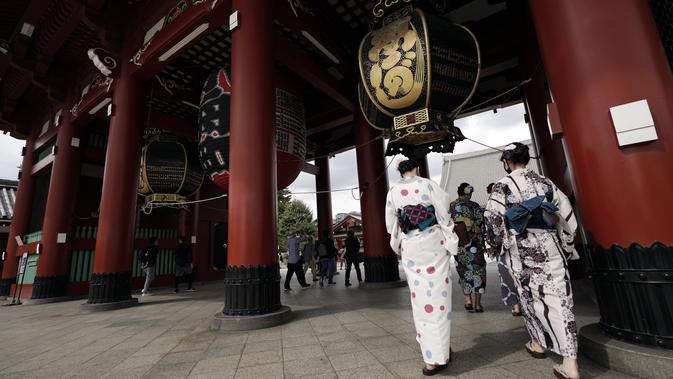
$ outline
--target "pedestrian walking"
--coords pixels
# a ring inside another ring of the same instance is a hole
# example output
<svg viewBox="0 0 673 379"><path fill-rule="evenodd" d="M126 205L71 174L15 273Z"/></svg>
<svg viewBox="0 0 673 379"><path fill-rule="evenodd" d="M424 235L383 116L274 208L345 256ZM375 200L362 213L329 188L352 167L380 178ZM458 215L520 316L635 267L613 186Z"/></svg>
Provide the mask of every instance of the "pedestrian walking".
<svg viewBox="0 0 673 379"><path fill-rule="evenodd" d="M286 291L291 291L290 282L295 273L298 281L302 288L307 288L311 285L306 283L303 267L302 255L300 251L300 244L306 240L306 238L298 236L288 237L288 249L287 272L284 287Z"/></svg>
<svg viewBox="0 0 673 379"><path fill-rule="evenodd" d="M328 285L337 284L333 281L333 277L335 269L335 259L337 251L334 245L334 242L330 236L328 231L323 231L323 238L319 240L317 247L317 254L320 260L321 269L320 270L320 286L324 287L324 279L328 277Z"/></svg>
<svg viewBox="0 0 673 379"><path fill-rule="evenodd" d="M358 256L359 254L360 244L358 240L355 236L353 231L348 231L347 234L348 235L345 241L345 249L344 258L346 262L345 285L347 287L352 285L350 282L350 277L351 267L354 266L359 284L362 282L362 278L361 273Z"/></svg>
<svg viewBox="0 0 673 379"><path fill-rule="evenodd" d="M313 281L318 281L319 274L316 270L316 248L315 242L312 237L309 237L303 248L302 252L302 256L304 261L304 273L305 275L310 267Z"/></svg>
<svg viewBox="0 0 673 379"><path fill-rule="evenodd" d="M504 254L514 279L522 307L525 324L531 339L524 347L532 357L541 359L546 358L545 349L563 356L563 364L553 366L553 373L560 378L580 378L577 363L577 328L573 306L573 296L568 268L568 260L577 258L573 243L577 225L572 206L565 194L550 180L527 168L530 159L528 146L521 143L514 143L505 147L500 160L507 175L493 186L492 193L487 203L485 216L488 227L487 239L492 255Z"/></svg>
<svg viewBox="0 0 673 379"><path fill-rule="evenodd" d="M141 262L141 266L146 277L144 285L142 292L142 296L150 296L152 295L149 291L150 286L156 275L156 261L158 253L158 241L157 237L151 237L149 240L149 246L142 251L139 261Z"/></svg>
<svg viewBox="0 0 673 379"><path fill-rule="evenodd" d="M385 219L387 229L391 236L390 244L392 248L401 258L411 294L412 313L417 334L416 338L419 343L425 365L422 370L423 375L433 375L447 368L451 357L450 340L451 314L451 282L450 255L456 255L458 247L458 238L453 231L454 225L448 212L449 206L448 195L433 181L419 176L419 164L411 159L400 163L398 167L402 179L390 189L387 196Z"/></svg>
<svg viewBox="0 0 673 379"><path fill-rule="evenodd" d="M174 293L179 293L179 285L180 281L187 281L187 292L194 292L193 283L193 260L191 246L185 242L185 237L181 235L178 239L178 244L175 250L175 288Z"/></svg>

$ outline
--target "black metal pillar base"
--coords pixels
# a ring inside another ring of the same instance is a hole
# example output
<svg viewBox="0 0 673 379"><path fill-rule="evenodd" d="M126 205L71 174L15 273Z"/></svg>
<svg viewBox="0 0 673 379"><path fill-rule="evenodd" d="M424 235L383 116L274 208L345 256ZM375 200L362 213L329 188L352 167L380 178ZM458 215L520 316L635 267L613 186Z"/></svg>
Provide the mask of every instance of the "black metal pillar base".
<svg viewBox="0 0 673 379"><path fill-rule="evenodd" d="M245 316L232 316L224 315L222 312L215 314L210 330L233 331L242 331L262 329L280 325L289 321L292 315L290 307L282 306L279 309L273 312L259 315Z"/></svg>
<svg viewBox="0 0 673 379"><path fill-rule="evenodd" d="M583 327L579 330L578 337L579 351L585 356L602 366L636 377L657 378L670 378L673 371L673 351L659 348L632 344L613 339L602 331L600 324L591 324Z"/></svg>
<svg viewBox="0 0 673 379"><path fill-rule="evenodd" d="M365 256L364 260L365 276L365 286L369 283L396 282L400 281L397 255L386 255L384 256Z"/></svg>
<svg viewBox="0 0 673 379"><path fill-rule="evenodd" d="M670 318L673 313L673 248L657 242L648 248L635 243L626 249L616 244L608 248L597 246L591 252L592 275L600 310L600 325L603 332L626 342L655 346L667 349L673 349L673 323Z"/></svg>
<svg viewBox="0 0 673 379"><path fill-rule="evenodd" d="M251 316L267 314L275 312L281 308L280 293L280 270L278 262L270 265L244 266L227 266L225 273L224 286L224 306L221 314L225 316Z"/></svg>
<svg viewBox="0 0 673 379"><path fill-rule="evenodd" d="M5 298L10 296L10 293L11 285L15 283L16 279L17 278L3 278L5 279L0 279L0 298L5 296Z"/></svg>
<svg viewBox="0 0 673 379"><path fill-rule="evenodd" d="M133 299L131 296L132 283L131 285L131 272L117 272L115 273L93 273L89 285L89 292L87 304L105 304L127 302L134 300L137 302L137 299Z"/></svg>
<svg viewBox="0 0 673 379"><path fill-rule="evenodd" d="M68 282L68 277L63 275L64 276L36 276L33 283L33 287L31 299L38 299L57 298L64 297L66 293L66 286Z"/></svg>

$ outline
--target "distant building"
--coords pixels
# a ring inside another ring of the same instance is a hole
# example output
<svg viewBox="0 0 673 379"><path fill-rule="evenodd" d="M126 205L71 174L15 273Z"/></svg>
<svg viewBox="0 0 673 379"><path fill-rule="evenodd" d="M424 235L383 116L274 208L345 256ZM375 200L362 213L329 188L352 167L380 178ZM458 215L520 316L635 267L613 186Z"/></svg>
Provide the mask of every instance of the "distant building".
<svg viewBox="0 0 673 379"><path fill-rule="evenodd" d="M360 212L351 212L349 213L338 213L334 221L333 230L333 236L337 249L344 247L348 231L353 231L355 235L361 242L362 247L362 237L363 235L362 220Z"/></svg>
<svg viewBox="0 0 673 379"><path fill-rule="evenodd" d="M459 185L464 182L471 184L475 190L471 199L484 207L488 197L486 190L488 184L496 182L502 178L505 174L502 164L499 160L501 153L500 151L485 149L476 152L452 155L445 155L444 160L440 185L449 195L452 202L458 197L457 190ZM532 159L528 167L540 173L539 166L535 160ZM535 155L531 140L521 142L529 146L531 155Z"/></svg>

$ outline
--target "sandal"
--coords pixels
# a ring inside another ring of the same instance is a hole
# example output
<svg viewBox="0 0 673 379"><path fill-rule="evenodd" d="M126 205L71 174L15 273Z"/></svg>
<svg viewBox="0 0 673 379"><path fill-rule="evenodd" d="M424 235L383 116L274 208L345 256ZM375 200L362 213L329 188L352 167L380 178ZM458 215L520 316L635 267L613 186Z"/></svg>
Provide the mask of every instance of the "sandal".
<svg viewBox="0 0 673 379"><path fill-rule="evenodd" d="M474 312L477 313L483 313L484 311L483 307L476 308L476 306Z"/></svg>
<svg viewBox="0 0 673 379"><path fill-rule="evenodd" d="M516 312L512 310L511 313L513 317L518 317L522 316L522 312L520 311Z"/></svg>
<svg viewBox="0 0 673 379"><path fill-rule="evenodd" d="M525 348L526 350L533 358L538 359L546 359L547 357L545 353L543 352L537 352L532 349L530 345L531 345L531 341L530 341L525 344Z"/></svg>
<svg viewBox="0 0 673 379"><path fill-rule="evenodd" d="M563 371L559 365L554 365L553 370L554 375L558 378L561 379L580 379L579 377L575 378L569 376Z"/></svg>
<svg viewBox="0 0 673 379"><path fill-rule="evenodd" d="M465 306L464 307L466 311L472 312L474 309L472 304L465 304Z"/></svg>
<svg viewBox="0 0 673 379"><path fill-rule="evenodd" d="M435 368L431 369L427 369L427 367L423 367L422 372L424 376L432 376L447 368L452 361L453 357L453 353L451 348L449 354L449 358L448 362L442 365L436 365Z"/></svg>

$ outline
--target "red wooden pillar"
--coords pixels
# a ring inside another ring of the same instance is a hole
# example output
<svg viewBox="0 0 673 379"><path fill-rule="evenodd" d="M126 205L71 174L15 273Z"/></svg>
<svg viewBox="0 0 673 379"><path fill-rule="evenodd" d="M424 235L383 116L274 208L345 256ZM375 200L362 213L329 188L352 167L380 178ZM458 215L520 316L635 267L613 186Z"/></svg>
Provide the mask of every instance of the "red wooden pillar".
<svg viewBox="0 0 673 379"><path fill-rule="evenodd" d="M399 282L398 260L389 243L390 238L385 225L385 205L387 193L389 188L385 161L383 139L371 141L381 134L369 125L360 112L356 112L354 122L356 145L356 153L359 185L361 194L361 205L365 262L365 279L366 283L379 282Z"/></svg>
<svg viewBox="0 0 673 379"><path fill-rule="evenodd" d="M0 283L0 297L5 297L9 296L11 286L16 282L17 264L18 264L16 236L21 236L27 232L29 222L33 196L34 177L31 174L33 166L35 162L34 155L35 134L31 133L27 140L23 153L23 158L21 167L19 183L13 213L12 222L10 227Z"/></svg>
<svg viewBox="0 0 673 379"><path fill-rule="evenodd" d="M230 143L230 168L231 176L229 188L228 264L225 274L225 302L222 314L229 316L268 314L280 309L280 278L277 254L276 195L275 91L274 87L273 0L233 0L232 9L239 12L239 24L232 32L232 49L231 59L232 81Z"/></svg>
<svg viewBox="0 0 673 379"><path fill-rule="evenodd" d="M144 108L145 100L143 83L128 73L129 63L123 63L119 76L115 81L115 86L112 98L112 112L110 123L103 182L93 272L90 284L88 304L104 304L117 303L112 306L124 306L134 303L131 294L131 267L136 215L136 207L141 145L144 120Z"/></svg>
<svg viewBox="0 0 673 379"><path fill-rule="evenodd" d="M324 232L327 231L330 236L333 234L333 222L331 198L331 187L329 159L328 157L322 157L315 160L315 163L319 171L315 178L316 182L316 201L319 238L323 238Z"/></svg>
<svg viewBox="0 0 673 379"><path fill-rule="evenodd" d="M429 166L427 156L423 156L425 157L418 159L420 176L426 178L430 178Z"/></svg>
<svg viewBox="0 0 673 379"><path fill-rule="evenodd" d="M32 299L43 299L64 296L68 278L70 259L71 217L75 201L80 173L80 152L79 141L81 128L74 123L70 112L64 110L62 122L58 129L56 144L56 152L53 165L43 224L42 244L32 295Z"/></svg>
<svg viewBox="0 0 673 379"><path fill-rule="evenodd" d="M591 243L606 246L617 244L625 246L635 242L648 246L656 240L673 246L673 231L669 218L673 211L673 203L670 199L673 189L673 78L650 10L646 0L582 1L543 1L529 1L553 96L558 107L586 232ZM658 140L641 144L619 147L609 111L609 107L646 99L654 119Z"/></svg>
<svg viewBox="0 0 673 379"><path fill-rule="evenodd" d="M185 242L189 243L188 229L188 225L187 210L183 209L182 209L178 211L178 217L177 234L178 236L182 236L186 238Z"/></svg>

